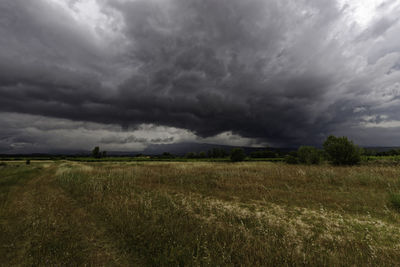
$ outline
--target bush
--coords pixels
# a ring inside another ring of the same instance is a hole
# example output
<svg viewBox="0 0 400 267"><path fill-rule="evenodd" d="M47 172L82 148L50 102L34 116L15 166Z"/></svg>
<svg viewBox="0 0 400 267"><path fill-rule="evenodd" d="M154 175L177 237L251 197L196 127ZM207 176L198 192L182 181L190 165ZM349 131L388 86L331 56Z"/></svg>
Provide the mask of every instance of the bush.
<svg viewBox="0 0 400 267"><path fill-rule="evenodd" d="M29 165L30 163L30 159L27 159L26 161L26 165Z"/></svg>
<svg viewBox="0 0 400 267"><path fill-rule="evenodd" d="M290 164L298 164L298 160L296 156L289 154L290 155L286 155L284 159L285 163Z"/></svg>
<svg viewBox="0 0 400 267"><path fill-rule="evenodd" d="M323 145L324 150L327 157L333 164L338 165L354 165L359 163L361 159L361 150L357 146L353 144L354 143L346 138L348 137L337 137L330 135L326 140Z"/></svg>
<svg viewBox="0 0 400 267"><path fill-rule="evenodd" d="M399 211L400 211L400 194L394 194L393 192L390 196L390 201L393 207Z"/></svg>
<svg viewBox="0 0 400 267"><path fill-rule="evenodd" d="M243 161L245 159L246 155L243 150L244 149L238 148L234 148L236 149L232 149L230 156L230 158L232 162L236 162Z"/></svg>
<svg viewBox="0 0 400 267"><path fill-rule="evenodd" d="M315 148L311 146L302 146L298 149L297 154L299 163L310 165L313 164L319 164L321 160L321 157L319 151Z"/></svg>

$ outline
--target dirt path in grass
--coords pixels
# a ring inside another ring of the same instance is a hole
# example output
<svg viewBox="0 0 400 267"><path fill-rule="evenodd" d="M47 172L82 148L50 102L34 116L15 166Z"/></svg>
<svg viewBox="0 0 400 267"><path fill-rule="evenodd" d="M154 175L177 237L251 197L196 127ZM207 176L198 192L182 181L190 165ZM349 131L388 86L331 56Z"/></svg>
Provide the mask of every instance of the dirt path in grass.
<svg viewBox="0 0 400 267"><path fill-rule="evenodd" d="M81 207L60 188L54 181L54 176L58 168L56 164L48 164L41 170L39 176L26 180L11 190L6 204L1 210L0 237L2 241L0 256L0 266L29 265L52 266L136 266L141 264L116 248L111 237L107 233L85 209Z"/></svg>

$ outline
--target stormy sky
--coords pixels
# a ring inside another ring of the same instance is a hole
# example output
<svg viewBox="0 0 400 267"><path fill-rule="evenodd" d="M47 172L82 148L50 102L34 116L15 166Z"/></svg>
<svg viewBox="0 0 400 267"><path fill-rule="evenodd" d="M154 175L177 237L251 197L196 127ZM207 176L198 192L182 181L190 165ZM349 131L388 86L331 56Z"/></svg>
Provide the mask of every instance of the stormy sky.
<svg viewBox="0 0 400 267"><path fill-rule="evenodd" d="M0 153L49 152L60 150L88 150L99 144L103 149L123 151L141 150L152 144L166 144L184 142L199 142L248 146L290 146L303 144L320 145L329 134L348 136L361 146L400 146L400 1L393 0L111 0L0 0Z"/></svg>

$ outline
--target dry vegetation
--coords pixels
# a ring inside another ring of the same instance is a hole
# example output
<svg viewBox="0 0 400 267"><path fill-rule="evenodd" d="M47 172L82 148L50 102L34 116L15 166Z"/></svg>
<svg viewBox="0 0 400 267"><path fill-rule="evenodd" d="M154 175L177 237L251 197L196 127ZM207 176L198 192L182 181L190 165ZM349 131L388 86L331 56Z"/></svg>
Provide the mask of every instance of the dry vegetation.
<svg viewBox="0 0 400 267"><path fill-rule="evenodd" d="M65 163L33 163L29 166L16 167L16 163L0 167L0 237L2 241L0 260L4 265L81 265L186 266L281 265L290 266L397 265L400 261L400 213L391 203L392 196L400 191L400 169L392 166L368 166L346 167L287 165L280 163L252 162L240 163L175 162L123 163Z"/></svg>

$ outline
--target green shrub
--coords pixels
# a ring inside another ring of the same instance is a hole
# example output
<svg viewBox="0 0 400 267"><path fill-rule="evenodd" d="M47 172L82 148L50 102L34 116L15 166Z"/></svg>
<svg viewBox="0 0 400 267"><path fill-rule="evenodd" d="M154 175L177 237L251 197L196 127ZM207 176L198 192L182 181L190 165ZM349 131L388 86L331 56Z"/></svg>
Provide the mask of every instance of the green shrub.
<svg viewBox="0 0 400 267"><path fill-rule="evenodd" d="M302 146L298 149L297 154L299 163L310 165L313 164L319 164L321 160L321 157L319 151L315 148L311 146Z"/></svg>
<svg viewBox="0 0 400 267"><path fill-rule="evenodd" d="M393 193L391 194L390 195L390 201L393 207L399 211L400 211L400 193Z"/></svg>
<svg viewBox="0 0 400 267"><path fill-rule="evenodd" d="M246 155L243 150L244 149L239 148L235 148L231 150L230 158L232 162L236 162L243 161L245 159Z"/></svg>
<svg viewBox="0 0 400 267"><path fill-rule="evenodd" d="M284 161L288 164L298 164L298 158L295 156L290 154L285 156Z"/></svg>
<svg viewBox="0 0 400 267"><path fill-rule="evenodd" d="M326 140L323 145L324 150L327 157L334 165L354 165L359 163L361 159L361 150L351 141L346 137L336 137L331 134Z"/></svg>

